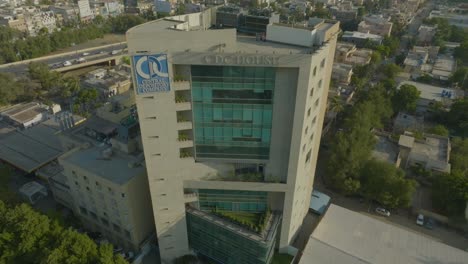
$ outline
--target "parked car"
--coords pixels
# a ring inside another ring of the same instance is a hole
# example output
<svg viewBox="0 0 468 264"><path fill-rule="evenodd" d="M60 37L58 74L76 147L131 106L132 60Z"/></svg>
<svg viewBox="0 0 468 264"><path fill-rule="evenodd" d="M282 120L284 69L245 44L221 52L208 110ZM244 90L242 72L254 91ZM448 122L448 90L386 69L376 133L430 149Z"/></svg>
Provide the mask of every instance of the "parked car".
<svg viewBox="0 0 468 264"><path fill-rule="evenodd" d="M416 221L416 224L422 226L424 225L424 215L420 214L419 213Z"/></svg>
<svg viewBox="0 0 468 264"><path fill-rule="evenodd" d="M123 253L125 252L119 253L124 259L129 261L134 260L132 259L136 256L135 255L133 252L129 251L130 252Z"/></svg>
<svg viewBox="0 0 468 264"><path fill-rule="evenodd" d="M426 228L431 230L434 229L435 225L435 220L431 218L428 218L425 224L425 226Z"/></svg>
<svg viewBox="0 0 468 264"><path fill-rule="evenodd" d="M378 214L388 217L390 216L390 212L387 210L381 207L379 207L375 209L375 212Z"/></svg>

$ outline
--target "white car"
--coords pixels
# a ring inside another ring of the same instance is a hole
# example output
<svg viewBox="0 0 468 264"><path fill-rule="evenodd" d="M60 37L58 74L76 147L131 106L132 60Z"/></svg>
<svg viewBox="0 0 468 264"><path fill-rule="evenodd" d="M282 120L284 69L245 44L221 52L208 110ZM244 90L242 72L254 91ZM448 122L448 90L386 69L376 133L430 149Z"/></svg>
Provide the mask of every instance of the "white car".
<svg viewBox="0 0 468 264"><path fill-rule="evenodd" d="M86 52L81 55L83 56L87 56L91 54L87 52Z"/></svg>
<svg viewBox="0 0 468 264"><path fill-rule="evenodd" d="M111 55L115 55L119 53L121 51L117 50L113 50L112 52L111 50Z"/></svg>
<svg viewBox="0 0 468 264"><path fill-rule="evenodd" d="M66 67L66 66L70 66L73 64L69 61L65 61L64 63L63 61L63 66Z"/></svg>
<svg viewBox="0 0 468 264"><path fill-rule="evenodd" d="M424 215L420 214L419 213L416 221L416 224L422 226L424 225Z"/></svg>
<svg viewBox="0 0 468 264"><path fill-rule="evenodd" d="M80 58L75 61L78 63L83 63L87 61L83 58Z"/></svg>
<svg viewBox="0 0 468 264"><path fill-rule="evenodd" d="M379 207L375 209L375 212L378 214L388 217L390 216L390 212L387 210L383 208Z"/></svg>

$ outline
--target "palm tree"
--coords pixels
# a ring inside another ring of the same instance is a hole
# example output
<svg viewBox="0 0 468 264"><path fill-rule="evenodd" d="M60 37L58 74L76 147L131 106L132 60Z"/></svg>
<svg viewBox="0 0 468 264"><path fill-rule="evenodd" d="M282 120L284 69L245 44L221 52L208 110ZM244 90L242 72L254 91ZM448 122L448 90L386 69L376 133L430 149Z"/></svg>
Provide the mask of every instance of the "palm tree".
<svg viewBox="0 0 468 264"><path fill-rule="evenodd" d="M342 99L341 100L340 96L336 95L330 99L328 107L328 111L332 112L334 113L333 122L335 122L338 115L338 114L344 110L344 107Z"/></svg>

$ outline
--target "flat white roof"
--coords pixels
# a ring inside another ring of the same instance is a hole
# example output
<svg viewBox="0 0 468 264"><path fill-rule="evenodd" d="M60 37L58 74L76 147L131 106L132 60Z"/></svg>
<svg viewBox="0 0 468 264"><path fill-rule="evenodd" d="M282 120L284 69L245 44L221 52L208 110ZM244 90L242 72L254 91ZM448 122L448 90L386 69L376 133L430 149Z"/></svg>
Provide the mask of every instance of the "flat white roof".
<svg viewBox="0 0 468 264"><path fill-rule="evenodd" d="M319 224L312 234L307 244L299 264L361 263L386 264L448 264L468 264L468 253L441 243L419 234L359 213L331 204L329 208Z"/></svg>
<svg viewBox="0 0 468 264"><path fill-rule="evenodd" d="M406 84L415 86L421 93L420 98L428 100L441 101L445 98L450 99L456 99L457 95L456 91L450 88L445 88L431 85L427 84L410 81L404 81L399 84L398 90L401 85L402 85ZM442 97L442 94L444 90L447 92L451 92L451 98L446 97L448 96Z"/></svg>

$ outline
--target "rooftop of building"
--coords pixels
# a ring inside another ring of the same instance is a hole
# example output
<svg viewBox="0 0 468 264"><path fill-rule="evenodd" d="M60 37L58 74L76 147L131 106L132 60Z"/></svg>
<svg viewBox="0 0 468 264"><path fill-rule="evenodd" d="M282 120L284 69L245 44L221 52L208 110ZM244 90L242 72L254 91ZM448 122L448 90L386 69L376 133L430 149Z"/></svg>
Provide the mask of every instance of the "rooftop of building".
<svg viewBox="0 0 468 264"><path fill-rule="evenodd" d="M366 39L379 40L379 41L383 39L381 36L369 33L364 33L356 31L345 31L342 37L351 37L355 38Z"/></svg>
<svg viewBox="0 0 468 264"><path fill-rule="evenodd" d="M4 116L10 119L22 124L34 119L36 116L42 113L47 112L47 110L46 106L40 105L39 103L35 102L32 102L28 103L24 103L16 105L15 105L0 113L1 116Z"/></svg>
<svg viewBox="0 0 468 264"><path fill-rule="evenodd" d="M317 264L335 263L364 264L368 263L385 264L403 263L408 264L420 264L465 263L468 258L468 253L441 243L423 235L357 212L352 211L336 205L331 204L327 211L310 237L299 263L304 264L312 263Z"/></svg>
<svg viewBox="0 0 468 264"><path fill-rule="evenodd" d="M356 48L355 44L343 42L337 42L336 49L337 51L344 52L350 52L356 50Z"/></svg>
<svg viewBox="0 0 468 264"><path fill-rule="evenodd" d="M22 131L18 130L3 122L0 122L0 160L3 160L24 171L31 172L37 169L60 156L64 151L57 135L59 128L52 119Z"/></svg>
<svg viewBox="0 0 468 264"><path fill-rule="evenodd" d="M435 86L427 84L417 82L409 81L404 81L399 84L398 88L402 85L406 84L415 86L418 90L419 91L421 92L420 97L422 99L433 101L437 101L441 102L445 99L451 99L453 100L458 98L458 94L454 89Z"/></svg>
<svg viewBox="0 0 468 264"><path fill-rule="evenodd" d="M112 150L106 145L102 146L92 146L81 148L69 154L65 155L63 159L67 162L88 171L97 176L105 179L119 185L124 184L134 177L144 174L146 170L142 164L143 162L140 156L129 155L118 151Z"/></svg>
<svg viewBox="0 0 468 264"><path fill-rule="evenodd" d="M396 162L399 153L399 149L397 145L384 136L376 136L377 141L372 152L372 157L379 160L389 162L387 163L392 163L392 164Z"/></svg>
<svg viewBox="0 0 468 264"><path fill-rule="evenodd" d="M255 36L249 35L230 29L221 29L210 26L216 24L212 21L208 21L200 24L199 20L204 20L205 16L209 20L214 18L206 14L212 10L208 9L200 13L195 13L184 15L168 17L148 22L134 27L127 31L127 37L134 35L156 34L166 32L178 32L182 33L190 31L208 32L230 30L236 35L237 40L236 44L240 51L248 51L252 53L261 53L298 54L310 54L313 46L321 46L322 43L318 43L319 39L314 39L313 45L289 44L286 39L271 39L267 28L266 40L261 41ZM336 21L327 20L312 18L308 22L300 24L298 23L294 24L272 23L267 26L277 29L292 28L305 30L303 34L310 34L307 38L311 38L310 33L305 31L313 31L326 37L320 41L327 41L337 33L339 29Z"/></svg>
<svg viewBox="0 0 468 264"><path fill-rule="evenodd" d="M411 132L406 132L400 136L399 143L400 146L403 146L411 149L411 153L416 155L423 156L432 160L435 160L443 162L448 162L449 157L450 141L448 137L444 137L435 135L424 134L423 138L419 139L415 138Z"/></svg>

